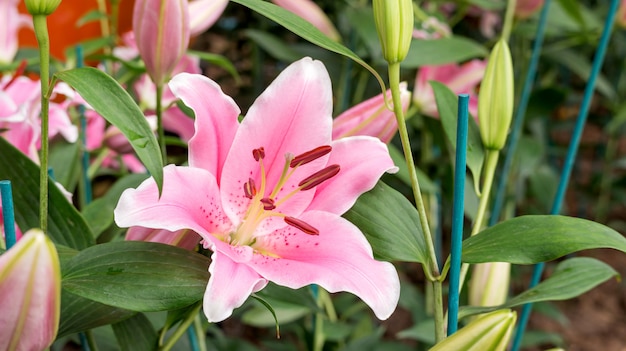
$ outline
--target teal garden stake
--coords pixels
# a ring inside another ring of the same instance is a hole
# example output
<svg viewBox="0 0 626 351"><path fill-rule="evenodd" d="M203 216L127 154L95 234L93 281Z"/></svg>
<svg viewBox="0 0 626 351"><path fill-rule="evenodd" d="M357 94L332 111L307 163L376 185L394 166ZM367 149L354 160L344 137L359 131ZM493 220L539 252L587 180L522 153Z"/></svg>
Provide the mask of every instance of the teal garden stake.
<svg viewBox="0 0 626 351"><path fill-rule="evenodd" d="M8 180L2 180L0 183L0 191L2 207L3 219L5 236L6 240L6 250L10 249L16 242L15 222L14 217L14 209L12 191L11 182Z"/></svg>
<svg viewBox="0 0 626 351"><path fill-rule="evenodd" d="M458 325L459 292L463 231L464 209L464 198L466 171L467 137L468 131L468 118L469 94L461 94L458 98L456 149L454 177L453 211L452 214L452 232L450 262L450 276L448 306L448 327L447 334L448 336L456 332Z"/></svg>

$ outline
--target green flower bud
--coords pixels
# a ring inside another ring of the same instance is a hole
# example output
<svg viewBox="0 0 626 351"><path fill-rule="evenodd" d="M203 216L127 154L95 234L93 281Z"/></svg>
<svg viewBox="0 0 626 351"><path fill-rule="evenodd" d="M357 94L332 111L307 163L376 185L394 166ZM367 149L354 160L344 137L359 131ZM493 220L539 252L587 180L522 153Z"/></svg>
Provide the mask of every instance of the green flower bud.
<svg viewBox="0 0 626 351"><path fill-rule="evenodd" d="M24 0L26 8L30 14L34 16L37 15L42 15L47 16L54 12L60 4L61 0Z"/></svg>
<svg viewBox="0 0 626 351"><path fill-rule="evenodd" d="M480 132L484 146L488 149L499 150L504 147L512 118L514 101L514 81L512 60L510 51L507 42L501 38L495 45L491 52L479 93L478 106L478 113Z"/></svg>
<svg viewBox="0 0 626 351"><path fill-rule="evenodd" d="M378 34L382 47L383 57L390 63L397 63L403 61L407 54L409 49L412 36L414 21L412 4L412 0L373 0L373 7L375 22Z"/></svg>
<svg viewBox="0 0 626 351"><path fill-rule="evenodd" d="M515 325L516 319L516 312L508 310L500 310L482 315L458 331L434 346L428 351L447 351L451 350L460 351L505 351L507 346Z"/></svg>

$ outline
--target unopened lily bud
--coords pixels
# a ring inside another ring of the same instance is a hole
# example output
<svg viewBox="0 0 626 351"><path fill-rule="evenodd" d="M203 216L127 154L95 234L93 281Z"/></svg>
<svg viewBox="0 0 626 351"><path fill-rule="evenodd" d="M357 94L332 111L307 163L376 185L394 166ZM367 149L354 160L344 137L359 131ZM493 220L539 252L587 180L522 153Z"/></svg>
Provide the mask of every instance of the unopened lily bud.
<svg viewBox="0 0 626 351"><path fill-rule="evenodd" d="M505 351L516 322L516 312L508 310L500 310L482 315L433 347L428 351L447 351L451 350L458 351Z"/></svg>
<svg viewBox="0 0 626 351"><path fill-rule="evenodd" d="M24 0L28 12L33 16L38 15L42 15L47 16L53 13L57 8L62 0Z"/></svg>
<svg viewBox="0 0 626 351"><path fill-rule="evenodd" d="M485 148L495 150L499 150L504 147L512 118L514 101L514 80L512 60L510 51L507 42L501 38L495 45L491 52L479 93L478 106L479 126L482 139Z"/></svg>
<svg viewBox="0 0 626 351"><path fill-rule="evenodd" d="M491 262L473 265L473 269L472 278L469 284L469 288L468 292L470 305L477 306L496 306L504 303L508 295L510 276L510 263L506 262Z"/></svg>
<svg viewBox="0 0 626 351"><path fill-rule="evenodd" d="M169 77L182 56L187 51L190 35L188 0L137 0L134 7L133 20L133 29L138 49L141 57L145 63L147 71L154 83L158 85L164 83Z"/></svg>
<svg viewBox="0 0 626 351"><path fill-rule="evenodd" d="M374 18L379 38L381 43L383 56L388 63L397 63L403 61L408 52L412 38L414 22L413 11L413 4L411 0L374 0L373 4Z"/></svg>
<svg viewBox="0 0 626 351"><path fill-rule="evenodd" d="M53 244L41 230L35 229L29 231L10 249L0 256L0 312L0 350L43 350L48 348L55 339L58 330L60 314L60 295L61 283L60 266L57 252Z"/></svg>

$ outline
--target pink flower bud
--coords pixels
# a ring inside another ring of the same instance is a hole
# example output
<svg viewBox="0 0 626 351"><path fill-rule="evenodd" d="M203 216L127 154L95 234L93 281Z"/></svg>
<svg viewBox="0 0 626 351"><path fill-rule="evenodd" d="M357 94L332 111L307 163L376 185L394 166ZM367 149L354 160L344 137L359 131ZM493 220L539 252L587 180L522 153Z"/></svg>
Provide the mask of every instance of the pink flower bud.
<svg viewBox="0 0 626 351"><path fill-rule="evenodd" d="M146 65L146 69L155 84L162 84L167 80L185 52L188 46L190 34L188 0L136 0L133 17L133 29L139 52Z"/></svg>
<svg viewBox="0 0 626 351"><path fill-rule="evenodd" d="M0 256L0 312L0 350L43 350L48 348L54 340L58 330L60 311L60 297L61 281L59 259L54 245L41 230L34 229L27 232L17 244Z"/></svg>

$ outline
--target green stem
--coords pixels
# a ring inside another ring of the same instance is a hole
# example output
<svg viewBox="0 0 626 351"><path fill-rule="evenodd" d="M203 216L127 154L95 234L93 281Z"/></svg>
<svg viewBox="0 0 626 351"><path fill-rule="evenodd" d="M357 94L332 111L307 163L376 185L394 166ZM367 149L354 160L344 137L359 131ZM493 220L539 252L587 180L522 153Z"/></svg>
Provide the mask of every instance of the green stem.
<svg viewBox="0 0 626 351"><path fill-rule="evenodd" d="M489 149L487 152L485 164L485 176L483 182L482 193L480 197L479 207L473 227L472 226L471 236L475 235L482 229L493 183L493 181L499 156L499 150ZM469 268L469 264L463 263L460 274L459 288L462 289Z"/></svg>
<svg viewBox="0 0 626 351"><path fill-rule="evenodd" d="M193 323L193 328L194 328L196 333L195 333L198 340L198 343L199 351L207 351L206 342L206 337L204 329L202 327L201 315L198 312L195 316Z"/></svg>
<svg viewBox="0 0 626 351"><path fill-rule="evenodd" d="M611 133L607 142L605 152L603 172L602 171L596 216L595 220L600 223L604 223L608 216L608 212L611 196L611 185L613 182L612 170L618 144L617 141L617 133Z"/></svg>
<svg viewBox="0 0 626 351"><path fill-rule="evenodd" d="M88 346L90 351L98 351L99 349L96 342L92 331L90 330L88 330L84 332L87 339Z"/></svg>
<svg viewBox="0 0 626 351"><path fill-rule="evenodd" d="M389 72L389 80L393 103L393 107L397 122L403 150L411 181L412 189L416 204L424 237L428 252L428 266L425 270L426 275L433 285L435 295L440 294L439 296L435 296L434 304L435 334L437 343L445 338L442 299L441 295L442 291L439 268L437 262L437 258L434 246L433 240L428 222L428 218L418 181L409 138L403 111L402 106L399 87L400 81L400 63L390 63L388 68Z"/></svg>
<svg viewBox="0 0 626 351"><path fill-rule="evenodd" d="M203 305L199 303L186 317L179 325L172 335L167 341L164 345L159 348L159 351L169 351L175 344L185 333L189 327L194 321L200 310Z"/></svg>
<svg viewBox="0 0 626 351"><path fill-rule="evenodd" d="M514 19L514 16L516 4L516 0L508 0L507 7L505 14L502 36L503 39L508 42L510 35Z"/></svg>
<svg viewBox="0 0 626 351"><path fill-rule="evenodd" d="M163 112L162 102L163 88L163 83L156 83L156 104L157 126L158 140L162 155L163 163L167 165L167 155L165 141L165 136L164 132L162 116Z"/></svg>
<svg viewBox="0 0 626 351"><path fill-rule="evenodd" d="M323 322L324 314L321 312L317 312L314 317L314 325L313 346L312 351L322 351L324 346L325 340L325 336L323 330L324 320ZM318 292L316 298L318 307L322 310L324 306L323 295L324 289L320 287L316 287Z"/></svg>
<svg viewBox="0 0 626 351"><path fill-rule="evenodd" d="M49 93L49 71L50 47L47 23L47 17L44 15L33 15L33 22L35 33L38 43L39 48L40 64L41 102L41 146L40 173L40 227L43 232L47 234L48 200L48 137Z"/></svg>

